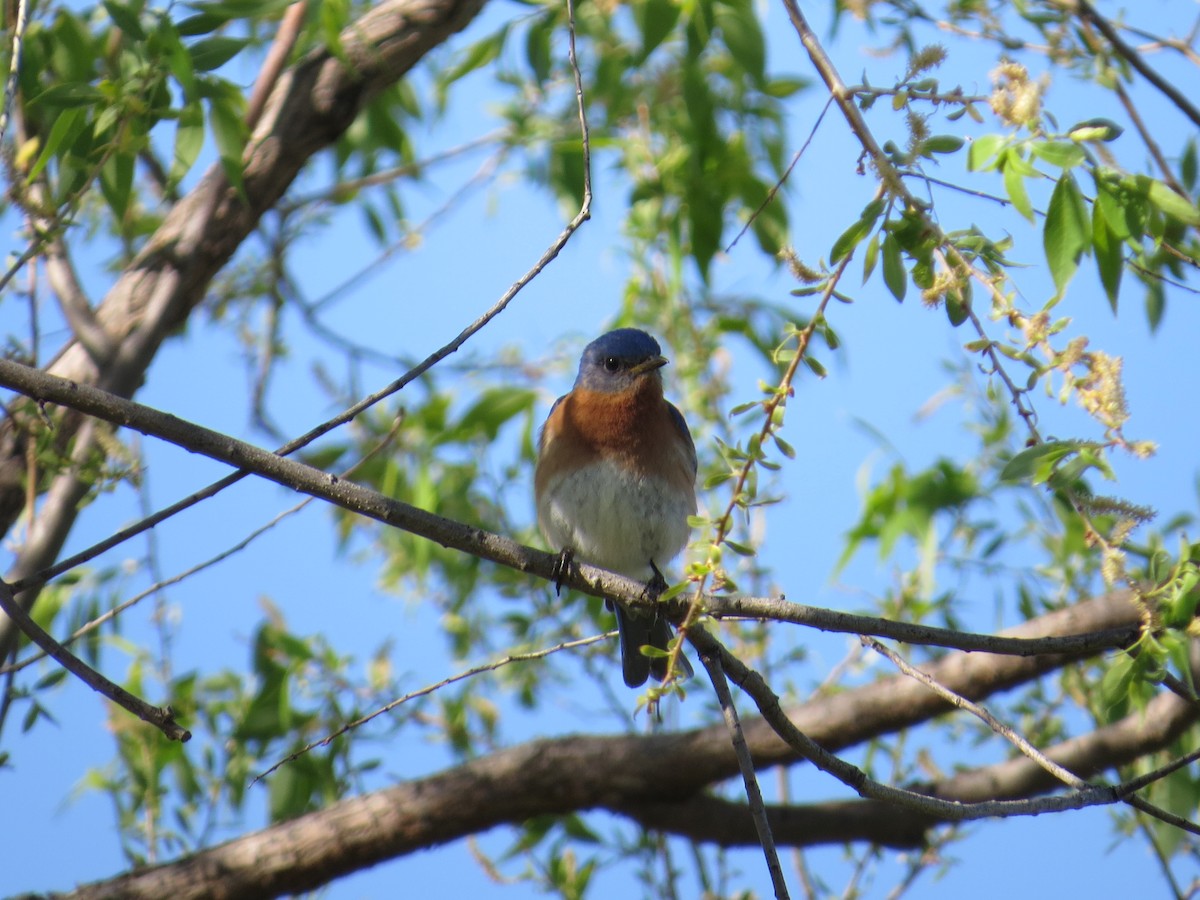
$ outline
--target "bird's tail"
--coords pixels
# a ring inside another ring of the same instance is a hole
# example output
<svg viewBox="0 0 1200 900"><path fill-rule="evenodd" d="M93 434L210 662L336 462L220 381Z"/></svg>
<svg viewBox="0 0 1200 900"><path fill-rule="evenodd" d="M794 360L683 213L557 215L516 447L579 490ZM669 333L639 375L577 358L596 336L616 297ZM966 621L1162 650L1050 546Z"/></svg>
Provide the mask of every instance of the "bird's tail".
<svg viewBox="0 0 1200 900"><path fill-rule="evenodd" d="M667 675L668 658L659 656L649 657L642 654L640 648L646 644L666 652L673 637L671 626L666 619L658 615L648 618L630 616L619 605L613 604L619 628L623 676L626 685L633 688L641 687L652 674L657 681L664 681ZM695 673L685 655L681 653L678 658L677 671L683 678L690 678Z"/></svg>

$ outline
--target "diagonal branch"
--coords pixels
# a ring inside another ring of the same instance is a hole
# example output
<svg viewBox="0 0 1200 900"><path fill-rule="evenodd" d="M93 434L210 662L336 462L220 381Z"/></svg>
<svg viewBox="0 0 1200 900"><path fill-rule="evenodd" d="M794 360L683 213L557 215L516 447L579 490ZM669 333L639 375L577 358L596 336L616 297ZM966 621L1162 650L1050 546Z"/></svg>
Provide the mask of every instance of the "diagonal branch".
<svg viewBox="0 0 1200 900"><path fill-rule="evenodd" d="M1080 18L1094 26L1112 46L1116 53L1173 103L1195 126L1200 127L1200 111L1182 91L1148 65L1137 51L1126 43L1108 20L1097 12L1095 8L1086 0L1074 0L1074 5Z"/></svg>
<svg viewBox="0 0 1200 900"><path fill-rule="evenodd" d="M741 724L722 668L719 653L701 653L700 658L710 678L727 727L730 733L731 742L741 773L751 818L753 822L758 844L762 848L777 900L787 900L790 896L784 877L771 827L755 772L753 760L745 739Z"/></svg>
<svg viewBox="0 0 1200 900"><path fill-rule="evenodd" d="M0 606L18 625L27 636L58 663L83 681L90 687L160 730L170 739L185 742L190 739L191 734L176 723L173 712L170 707L163 709L152 706L100 674L68 651L41 628L16 602L10 587L0 580Z"/></svg>
<svg viewBox="0 0 1200 900"><path fill-rule="evenodd" d="M410 532L474 556L547 578L554 578L557 556L528 548L506 538L444 518L307 465L96 388L71 382L13 361L0 359L0 384L42 403L57 404L167 441L230 466L327 501L349 511ZM1073 622L1077 627L1050 632L1057 635L1108 632L1099 640L1071 640L1055 655L1047 655L1048 645L1038 646L1042 655L1035 657L1006 657L989 665L996 678L1020 680L1027 671L1046 671L1061 664L1061 658L1076 658L1119 644L1124 637L1136 638L1136 632L1127 630L1140 619L1126 592L1117 592L1105 599L1105 608L1117 611L1111 616L1094 616L1095 606L1084 603L1051 615L1055 622ZM584 564L562 584L593 596L615 598L636 604L645 591L642 583ZM1000 644L1011 638L1039 638L1047 635L1028 623L1001 636ZM706 597L705 608L740 610L737 598ZM864 617L849 617L855 628L881 623L883 632L892 630L884 620L864 621ZM929 670L940 673L956 656L950 656ZM934 676L949 686L956 673ZM677 608L681 615L689 604L681 600Z"/></svg>
<svg viewBox="0 0 1200 900"><path fill-rule="evenodd" d="M101 368L80 343L68 346L51 366L52 372L80 383L97 385L123 397L135 393L163 340L182 324L203 298L212 279L254 229L262 215L277 202L313 154L327 148L345 131L370 99L403 76L431 50L467 25L481 10L486 0L385 0L341 32L339 52L316 50L279 77L245 153L242 195L230 187L219 165L214 165L188 195L179 201L94 311L97 329L119 337L110 360ZM13 418L0 425L0 531L7 531L24 507L23 435L21 422ZM65 536L74 521L76 506L58 506L54 520L42 517L48 532ZM23 553L20 577L47 567L58 553L50 554ZM16 636L10 620L0 616L0 659L7 655ZM69 442L78 423L69 420L60 424L59 439ZM27 592L18 598L24 609L30 608L37 593Z"/></svg>

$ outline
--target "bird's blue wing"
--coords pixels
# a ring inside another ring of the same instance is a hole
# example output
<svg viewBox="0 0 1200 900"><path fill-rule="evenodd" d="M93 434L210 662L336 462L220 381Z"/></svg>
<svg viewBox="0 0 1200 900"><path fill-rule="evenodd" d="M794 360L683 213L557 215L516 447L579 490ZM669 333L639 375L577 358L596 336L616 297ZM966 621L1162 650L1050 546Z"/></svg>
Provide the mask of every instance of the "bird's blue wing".
<svg viewBox="0 0 1200 900"><path fill-rule="evenodd" d="M696 452L694 442L684 417L674 405L668 402L667 404L674 424L679 432L685 439L688 451L688 455L690 462L693 475L697 471L698 465Z"/></svg>

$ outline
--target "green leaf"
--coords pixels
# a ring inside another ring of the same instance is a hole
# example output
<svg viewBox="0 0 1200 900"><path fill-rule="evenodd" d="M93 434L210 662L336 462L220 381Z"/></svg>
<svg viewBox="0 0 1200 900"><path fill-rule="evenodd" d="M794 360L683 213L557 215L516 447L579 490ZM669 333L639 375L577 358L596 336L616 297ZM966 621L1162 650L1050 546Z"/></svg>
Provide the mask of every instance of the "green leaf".
<svg viewBox="0 0 1200 900"><path fill-rule="evenodd" d="M100 172L100 189L118 221L124 219L128 207L132 188L134 169L134 157L127 153L113 153L106 161Z"/></svg>
<svg viewBox="0 0 1200 900"><path fill-rule="evenodd" d="M27 183L31 183L36 179L62 146L73 144L85 125L85 109L80 106L68 109L57 117L38 158L27 177Z"/></svg>
<svg viewBox="0 0 1200 900"><path fill-rule="evenodd" d="M348 0L322 0L319 9L320 30L326 46L335 57L348 65L351 64L346 55L342 44L341 33L348 22L349 17Z"/></svg>
<svg viewBox="0 0 1200 900"><path fill-rule="evenodd" d="M1051 197L1044 226L1043 241L1047 259L1058 293L1062 293L1077 269L1079 258L1092 247L1091 223L1086 204L1073 176L1065 172L1058 182Z"/></svg>
<svg viewBox="0 0 1200 900"><path fill-rule="evenodd" d="M765 41L757 17L748 4L737 8L717 6L715 10L715 21L723 36L725 44L734 60L750 78L757 87L765 84Z"/></svg>
<svg viewBox="0 0 1200 900"><path fill-rule="evenodd" d="M832 263L836 264L851 253L857 245L873 231L875 224L884 208L884 200L875 200L867 206L858 220L839 236L832 247L830 257Z"/></svg>
<svg viewBox="0 0 1200 900"><path fill-rule="evenodd" d="M1007 139L1001 135L992 134L982 136L973 140L969 149L967 162L969 171L985 171L995 168L999 161L997 155Z"/></svg>
<svg viewBox="0 0 1200 900"><path fill-rule="evenodd" d="M1122 241L1129 239L1131 234L1127 213L1127 205L1132 199L1132 195L1126 191L1122 197L1122 188L1119 180L1112 177L1109 173L1098 170L1093 173L1096 189L1095 204L1101 209L1106 223L1115 236ZM1139 232L1137 240L1141 237Z"/></svg>
<svg viewBox="0 0 1200 900"><path fill-rule="evenodd" d="M925 155L932 154L944 154L956 152L963 146L964 140L960 137L949 135L934 135L922 142L920 152Z"/></svg>
<svg viewBox="0 0 1200 900"><path fill-rule="evenodd" d="M723 228L722 203L720 197L715 195L713 186L709 181L702 180L693 183L689 191L689 200L687 208L687 218L691 243L691 253L703 277L707 282L711 261L720 248Z"/></svg>
<svg viewBox="0 0 1200 900"><path fill-rule="evenodd" d="M1100 694L1102 702L1106 707L1112 707L1125 702L1128 698L1129 690L1133 682L1135 673L1134 658L1126 653L1122 652L1117 656L1103 676L1100 687Z"/></svg>
<svg viewBox="0 0 1200 900"><path fill-rule="evenodd" d="M204 122L202 108L198 101L184 107L180 114L176 130L173 160L169 176L172 185L177 185L191 169L197 159L204 142Z"/></svg>
<svg viewBox="0 0 1200 900"><path fill-rule="evenodd" d="M1081 445L1076 441L1048 441L1023 450L1011 458L1000 473L1000 481L1010 483L1030 481L1034 484L1044 483L1049 477L1056 463L1067 456L1078 452Z"/></svg>
<svg viewBox="0 0 1200 900"><path fill-rule="evenodd" d="M188 48L184 46L179 32L169 20L163 17L156 32L156 36L162 47L162 57L183 92L183 103L191 103L198 95L194 65Z"/></svg>
<svg viewBox="0 0 1200 900"><path fill-rule="evenodd" d="M1102 118L1093 118L1079 123L1068 130L1068 137L1072 140L1078 142L1110 142L1117 139L1123 132L1123 128L1110 120Z"/></svg>
<svg viewBox="0 0 1200 900"><path fill-rule="evenodd" d="M864 254L863 265L863 284L866 284L874 270L877 263L880 246L880 242L878 233L874 233L871 237Z"/></svg>
<svg viewBox="0 0 1200 900"><path fill-rule="evenodd" d="M810 84L807 79L795 78L776 78L769 81L762 89L763 93L773 98L780 99L790 98Z"/></svg>
<svg viewBox="0 0 1200 900"><path fill-rule="evenodd" d="M136 11L113 0L104 0L103 5L113 22L127 35L137 41L142 41L146 40L146 34L138 19Z"/></svg>
<svg viewBox="0 0 1200 900"><path fill-rule="evenodd" d="M636 24L641 32L642 46L640 59L644 61L666 38L674 28L680 16L682 5L674 0L645 0L634 7Z"/></svg>
<svg viewBox="0 0 1200 900"><path fill-rule="evenodd" d="M1055 166L1065 169L1073 168L1086 160L1086 153L1079 145L1071 141L1035 141L1030 143L1030 149L1033 155Z"/></svg>
<svg viewBox="0 0 1200 900"><path fill-rule="evenodd" d="M549 78L552 70L553 60L551 41L554 22L550 17L541 17L533 22L527 31L525 43L526 57L528 63L538 85L544 85Z"/></svg>
<svg viewBox="0 0 1200 900"><path fill-rule="evenodd" d="M508 388L496 388L485 392L463 416L458 425L449 433L458 435L459 439L473 437L481 433L490 441L495 439L502 426L515 416L532 408L536 400L536 393L531 390L519 390Z"/></svg>
<svg viewBox="0 0 1200 900"><path fill-rule="evenodd" d="M187 48L195 71L209 71L219 68L235 56L250 43L249 39L234 38L222 36L213 36L196 42Z"/></svg>
<svg viewBox="0 0 1200 900"><path fill-rule="evenodd" d="M247 131L241 105L232 98L224 97L213 99L210 103L209 125L212 131L224 172L230 182L240 193L244 192L243 179L243 156L247 135Z"/></svg>
<svg viewBox="0 0 1200 900"><path fill-rule="evenodd" d="M969 282L964 284L964 289L963 293L952 290L947 293L945 299L946 312L951 325L956 328L963 324L968 319L970 310Z"/></svg>
<svg viewBox="0 0 1200 900"><path fill-rule="evenodd" d="M225 20L258 18L282 11L292 4L295 0L217 0L217 2L206 2L206 0L194 0L183 4L203 14L221 17Z"/></svg>
<svg viewBox="0 0 1200 900"><path fill-rule="evenodd" d="M1190 191L1194 190L1197 182L1198 164L1196 139L1193 137L1188 140L1180 159L1180 178L1184 187Z"/></svg>
<svg viewBox="0 0 1200 900"><path fill-rule="evenodd" d="M898 302L904 302L908 281L907 272L903 263L900 244L893 233L889 231L884 239L882 247L883 269L883 276L886 286Z"/></svg>
<svg viewBox="0 0 1200 900"><path fill-rule="evenodd" d="M509 26L505 25L492 34L481 39L470 46L461 54L456 62L440 75L439 79L444 86L451 84L468 74L487 65L499 56L508 34Z"/></svg>
<svg viewBox="0 0 1200 900"><path fill-rule="evenodd" d="M1179 221L1192 226L1200 225L1200 212L1195 203L1177 193L1161 181L1142 175L1136 176L1138 184L1144 191L1151 204L1165 214Z"/></svg>
<svg viewBox="0 0 1200 900"><path fill-rule="evenodd" d="M43 108L47 107L62 108L70 108L95 105L104 101L106 96L91 84L80 82L56 84L39 94L30 101L30 108Z"/></svg>
<svg viewBox="0 0 1200 900"><path fill-rule="evenodd" d="M1100 203L1095 202L1092 209L1093 241L1099 277L1113 312L1117 313L1119 289L1124 267L1123 243L1108 223Z"/></svg>
<svg viewBox="0 0 1200 900"><path fill-rule="evenodd" d="M786 205L777 198L759 210L752 224L752 228L760 247L770 256L775 257L788 242L788 222Z"/></svg>
<svg viewBox="0 0 1200 900"><path fill-rule="evenodd" d="M98 52L95 42L86 24L77 16L66 11L61 7L56 7L52 32L52 65L57 81L64 83L87 83L92 79ZM27 57L25 63L32 62L32 58Z"/></svg>
<svg viewBox="0 0 1200 900"><path fill-rule="evenodd" d="M219 15L210 11L199 13L185 18L176 23L176 29L181 36L196 36L210 33L223 25L229 20L229 16Z"/></svg>
<svg viewBox="0 0 1200 900"><path fill-rule="evenodd" d="M1153 279L1147 282L1147 290L1145 301L1147 320L1152 332L1157 330L1161 323L1165 308L1165 292L1163 284L1160 280Z"/></svg>
<svg viewBox="0 0 1200 900"><path fill-rule="evenodd" d="M727 539L722 543L737 554L746 557L752 557L756 555L756 551L749 546Z"/></svg>
<svg viewBox="0 0 1200 900"><path fill-rule="evenodd" d="M1003 168L1003 178L1007 194L1015 209L1024 217L1031 222L1036 221L1032 206L1025 187L1025 178L1020 166L1015 163L1009 163L1009 159L1017 154L1011 152L1006 155L1006 162Z"/></svg>

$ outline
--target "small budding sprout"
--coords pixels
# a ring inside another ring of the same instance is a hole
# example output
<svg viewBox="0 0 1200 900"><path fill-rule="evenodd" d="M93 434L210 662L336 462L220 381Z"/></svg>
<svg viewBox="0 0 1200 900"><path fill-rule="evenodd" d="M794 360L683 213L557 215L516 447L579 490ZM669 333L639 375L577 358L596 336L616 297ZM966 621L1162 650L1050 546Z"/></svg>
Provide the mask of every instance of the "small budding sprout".
<svg viewBox="0 0 1200 900"><path fill-rule="evenodd" d="M1043 310L1029 317L1021 319L1021 327L1028 347L1032 347L1040 344L1047 339L1050 320L1049 313Z"/></svg>
<svg viewBox="0 0 1200 900"><path fill-rule="evenodd" d="M1076 381L1076 390L1080 403L1089 414L1111 431L1119 431L1128 419L1129 415L1121 376L1123 364L1122 358L1111 356L1099 350L1086 355L1085 362L1088 368L1087 374Z"/></svg>
<svg viewBox="0 0 1200 900"><path fill-rule="evenodd" d="M814 271L803 263L793 248L787 247L779 252L779 257L788 267L793 277L802 283L811 284L822 281L824 277L821 273Z"/></svg>
<svg viewBox="0 0 1200 900"><path fill-rule="evenodd" d="M1006 123L1019 127L1034 128L1038 123L1040 115L1042 86L1030 79L1028 71L1023 65L1006 60L991 73L994 89L989 102L994 113Z"/></svg>
<svg viewBox="0 0 1200 900"><path fill-rule="evenodd" d="M933 44L924 47L915 54L910 61L906 80L938 67L947 58L947 52L944 46L940 44Z"/></svg>

